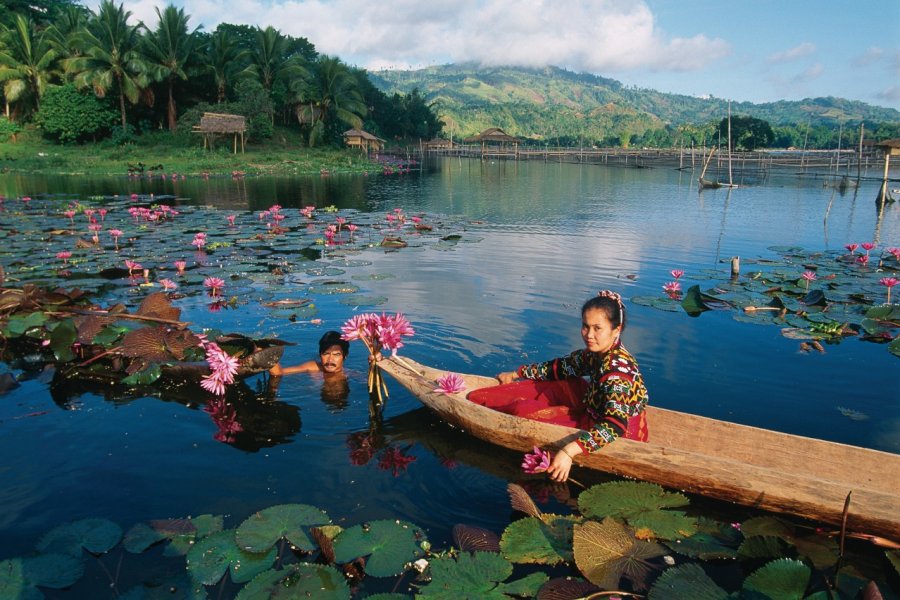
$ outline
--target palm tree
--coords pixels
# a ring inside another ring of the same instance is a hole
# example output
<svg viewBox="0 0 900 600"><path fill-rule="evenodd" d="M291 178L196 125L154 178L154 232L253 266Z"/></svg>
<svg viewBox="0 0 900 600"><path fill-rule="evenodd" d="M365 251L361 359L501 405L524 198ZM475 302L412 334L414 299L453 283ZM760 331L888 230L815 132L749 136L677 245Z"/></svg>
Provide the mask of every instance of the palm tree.
<svg viewBox="0 0 900 600"><path fill-rule="evenodd" d="M0 80L3 84L3 92L6 102L5 113L9 117L9 104L30 99L34 102L35 111L40 109L40 99L44 91L57 72L57 55L44 32L39 32L32 20L17 14L14 27L3 32L0 48Z"/></svg>
<svg viewBox="0 0 900 600"><path fill-rule="evenodd" d="M250 62L244 73L257 79L271 99L273 88L278 81L285 82L286 86L290 88L294 81L302 80L308 76L301 57L290 53L289 42L288 38L279 31L270 26L264 30L257 27L255 38L255 45L250 49L249 58ZM274 113L271 117L274 124Z"/></svg>
<svg viewBox="0 0 900 600"><path fill-rule="evenodd" d="M210 38L207 50L207 68L211 71L216 85L217 95L217 104L225 101L227 87L240 71L242 62L248 54L247 50L240 47L228 32L219 29Z"/></svg>
<svg viewBox="0 0 900 600"><path fill-rule="evenodd" d="M86 28L79 37L79 45L84 55L71 59L70 68L76 73L75 84L84 87L91 86L98 97L104 97L113 87L118 93L122 127L127 127L125 100L135 104L148 85L147 63L140 51L141 40L138 26L129 25L127 21L131 15L130 11L125 11L122 5L116 6L112 0L102 0L98 13L89 20Z"/></svg>
<svg viewBox="0 0 900 600"><path fill-rule="evenodd" d="M176 113L176 105L174 97L174 85L176 79L187 80L187 68L193 57L193 51L197 38L198 27L188 33L188 17L183 10L169 4L161 14L159 7L155 8L159 20L155 31L148 31L145 41L145 54L151 74L156 81L166 80L168 90L167 113L169 130L174 132L177 126Z"/></svg>
<svg viewBox="0 0 900 600"><path fill-rule="evenodd" d="M301 125L310 124L309 145L314 146L324 137L328 126L335 119L353 128L360 128L367 109L356 75L339 58L322 55L316 62L312 77L305 81L296 81L293 87L297 99L300 103L297 108L297 115Z"/></svg>
<svg viewBox="0 0 900 600"><path fill-rule="evenodd" d="M79 37L86 26L90 13L86 8L76 5L68 5L63 8L53 23L46 31L49 40L63 64L67 66L69 59L82 55L78 45ZM67 83L71 78L67 68L62 77Z"/></svg>

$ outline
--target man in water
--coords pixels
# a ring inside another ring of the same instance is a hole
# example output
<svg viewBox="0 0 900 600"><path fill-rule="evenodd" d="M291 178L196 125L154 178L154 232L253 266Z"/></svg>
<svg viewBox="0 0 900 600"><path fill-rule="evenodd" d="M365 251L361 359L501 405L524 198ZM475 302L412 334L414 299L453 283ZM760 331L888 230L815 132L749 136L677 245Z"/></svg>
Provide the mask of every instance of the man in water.
<svg viewBox="0 0 900 600"><path fill-rule="evenodd" d="M339 378L345 378L344 361L349 352L349 342L341 338L341 334L336 331L327 331L321 338L319 342L319 360L310 360L298 365L287 367L283 367L278 363L268 371L272 376L277 377L284 375L299 373L322 373L326 379Z"/></svg>

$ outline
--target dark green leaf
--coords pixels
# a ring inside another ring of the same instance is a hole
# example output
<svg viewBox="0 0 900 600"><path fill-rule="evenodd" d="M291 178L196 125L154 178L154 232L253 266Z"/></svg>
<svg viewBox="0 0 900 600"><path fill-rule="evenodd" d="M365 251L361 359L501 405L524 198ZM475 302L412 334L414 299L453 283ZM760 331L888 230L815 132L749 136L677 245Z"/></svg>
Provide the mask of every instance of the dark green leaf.
<svg viewBox="0 0 900 600"><path fill-rule="evenodd" d="M84 570L84 564L81 559L65 554L38 554L40 555L23 559L23 571L25 579L31 584L54 589L61 589L69 587L82 577Z"/></svg>
<svg viewBox="0 0 900 600"><path fill-rule="evenodd" d="M404 571L406 564L415 560L422 555L418 542L421 534L415 525L403 521L379 520L345 529L334 540L335 561L339 563L349 562L359 557L370 555L366 563L365 572L370 575L380 577L396 575Z"/></svg>
<svg viewBox="0 0 900 600"><path fill-rule="evenodd" d="M214 533L223 530L224 518L220 515L213 515L205 514L193 518L172 520L163 520L151 522L152 526L172 541L164 550L164 556L183 556L189 551L196 541Z"/></svg>
<svg viewBox="0 0 900 600"><path fill-rule="evenodd" d="M38 550L45 552L60 552L78 558L82 557L82 548L94 554L99 554L107 552L120 542L122 535L122 530L117 524L106 519L96 518L90 518L73 522L56 527L43 536L36 546Z"/></svg>
<svg viewBox="0 0 900 600"><path fill-rule="evenodd" d="M797 560L783 558L771 562L754 572L744 581L743 588L744 593L752 592L774 600L803 600L811 573L809 567Z"/></svg>
<svg viewBox="0 0 900 600"><path fill-rule="evenodd" d="M534 563L551 565L573 560L572 547L572 535L575 518L548 514L544 514L543 519L535 517L526 517L513 522L504 531L500 541L501 551L508 560L515 563Z"/></svg>
<svg viewBox="0 0 900 600"><path fill-rule="evenodd" d="M67 362L73 360L75 357L72 347L77 338L77 333L76 328L72 319L65 319L58 324L53 330L50 337L50 346L53 351L55 356L58 361Z"/></svg>
<svg viewBox="0 0 900 600"><path fill-rule="evenodd" d="M509 600L508 596L498 589L498 584L506 580L513 573L513 566L499 554L484 552L476 552L471 554L462 553L455 559L447 557L432 559L430 566L432 580L428 585L420 589L419 597L437 600L459 600L463 599L496 600Z"/></svg>
<svg viewBox="0 0 900 600"><path fill-rule="evenodd" d="M311 598L318 600L350 600L351 591L343 575L332 566L303 563L294 563L281 570L267 570L255 576L236 596L236 600L263 600Z"/></svg>
<svg viewBox="0 0 900 600"><path fill-rule="evenodd" d="M161 365L154 363L144 370L138 371L122 379L122 383L128 385L148 385L153 383L158 380L162 373Z"/></svg>
<svg viewBox="0 0 900 600"><path fill-rule="evenodd" d="M655 581L648 595L648 600L728 600L729 594L715 583L703 570L699 565L692 563L668 569Z"/></svg>
<svg viewBox="0 0 900 600"><path fill-rule="evenodd" d="M154 544L166 538L166 536L145 523L138 523L128 530L124 536L123 545L127 552L138 554L142 552Z"/></svg>
<svg viewBox="0 0 900 600"><path fill-rule="evenodd" d="M690 502L685 495L666 491L659 485L644 482L630 481L615 481L593 486L579 495L578 504L581 513L588 518L601 518L609 516L629 519L641 514L662 509L687 506Z"/></svg>
<svg viewBox="0 0 900 600"><path fill-rule="evenodd" d="M214 585L219 582L226 571L230 569L232 582L239 583L247 582L260 573L270 568L277 555L274 548L267 553L255 554L242 551L234 542L234 530L225 530L213 534L198 541L187 553L187 569L194 580L205 585Z"/></svg>
<svg viewBox="0 0 900 600"><path fill-rule="evenodd" d="M250 516L238 528L236 534L236 543L244 550L255 553L264 552L273 547L283 537L294 546L308 552L313 551L316 547L301 527L330 524L330 519L326 513L317 507L303 504L284 504L267 508Z"/></svg>

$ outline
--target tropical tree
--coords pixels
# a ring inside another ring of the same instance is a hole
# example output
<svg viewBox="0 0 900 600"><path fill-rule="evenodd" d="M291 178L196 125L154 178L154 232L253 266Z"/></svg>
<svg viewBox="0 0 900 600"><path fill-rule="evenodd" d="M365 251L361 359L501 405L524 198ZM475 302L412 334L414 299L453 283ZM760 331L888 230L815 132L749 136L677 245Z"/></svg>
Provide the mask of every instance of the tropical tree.
<svg viewBox="0 0 900 600"><path fill-rule="evenodd" d="M78 44L79 38L88 21L90 13L86 8L76 5L68 5L61 9L57 17L46 32L49 40L63 65L67 66L69 59L82 55ZM67 68L62 74L62 78L68 82L71 78Z"/></svg>
<svg viewBox="0 0 900 600"><path fill-rule="evenodd" d="M296 81L293 89L298 103L296 114L301 125L309 125L308 145L313 147L330 133L334 135L335 131L328 132L329 126L334 127L338 121L352 128L360 128L367 109L357 77L339 58L321 55L315 63L312 75L308 80Z"/></svg>
<svg viewBox="0 0 900 600"><path fill-rule="evenodd" d="M35 110L40 110L40 99L48 85L57 73L57 55L44 32L38 30L33 21L21 15L17 15L14 26L3 32L0 48L0 81L3 85L3 91L6 101L6 114L9 118L9 104L21 101L33 100Z"/></svg>
<svg viewBox="0 0 900 600"><path fill-rule="evenodd" d="M158 7L155 9L159 20L156 29L148 32L144 39L144 53L147 63L147 70L153 80L167 82L167 117L169 130L174 132L177 127L177 115L174 94L174 87L177 79L186 80L188 76L187 70L192 59L199 26L188 33L189 16L182 9L169 4L161 13Z"/></svg>
<svg viewBox="0 0 900 600"><path fill-rule="evenodd" d="M251 48L248 56L249 64L245 70L245 75L254 77L272 98L275 85L279 83L289 88L295 86L297 81L301 81L309 77L302 56L291 52L291 40L269 25L266 29L257 28L255 34L255 43ZM274 123L274 110L270 118Z"/></svg>
<svg viewBox="0 0 900 600"><path fill-rule="evenodd" d="M749 116L736 116L731 118L730 133L731 131L732 148L750 151L762 147L770 147L776 138L774 132L769 122ZM718 131L724 139L729 130L727 118L723 118L718 126Z"/></svg>
<svg viewBox="0 0 900 600"><path fill-rule="evenodd" d="M84 55L71 59L70 68L76 73L75 84L81 87L91 87L97 96L102 98L113 89L118 93L122 129L127 127L125 99L133 104L137 103L148 84L148 65L140 49L141 41L139 27L127 24L131 13L125 10L122 5L116 6L112 0L102 0L98 12L89 19L86 27L79 36L79 45Z"/></svg>
<svg viewBox="0 0 900 600"><path fill-rule="evenodd" d="M20 14L41 27L45 27L54 21L59 13L74 5L74 0L0 0L0 24L15 26L15 18Z"/></svg>
<svg viewBox="0 0 900 600"><path fill-rule="evenodd" d="M206 55L206 65L215 82L217 103L225 102L228 86L233 84L243 66L243 62L248 54L248 50L241 47L227 31L220 28L209 38Z"/></svg>

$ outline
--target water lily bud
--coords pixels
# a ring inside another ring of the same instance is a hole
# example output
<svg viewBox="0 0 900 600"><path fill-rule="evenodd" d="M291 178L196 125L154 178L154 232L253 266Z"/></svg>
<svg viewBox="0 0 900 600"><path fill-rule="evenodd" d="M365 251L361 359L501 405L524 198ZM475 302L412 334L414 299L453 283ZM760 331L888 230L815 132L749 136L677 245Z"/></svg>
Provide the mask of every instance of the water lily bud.
<svg viewBox="0 0 900 600"><path fill-rule="evenodd" d="M424 572L424 570L428 567L429 563L426 559L419 559L413 563L413 567L420 573Z"/></svg>

